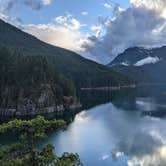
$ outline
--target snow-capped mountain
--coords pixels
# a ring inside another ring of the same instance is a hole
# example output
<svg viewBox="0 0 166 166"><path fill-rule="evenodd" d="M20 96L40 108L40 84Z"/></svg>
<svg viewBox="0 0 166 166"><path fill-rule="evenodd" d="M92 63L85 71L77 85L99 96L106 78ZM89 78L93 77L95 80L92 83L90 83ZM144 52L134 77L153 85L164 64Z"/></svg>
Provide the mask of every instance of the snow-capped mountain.
<svg viewBox="0 0 166 166"><path fill-rule="evenodd" d="M108 64L109 66L118 65L122 65L126 66L133 65L139 65L139 66L147 64L154 64L158 62L162 59L166 59L166 46L164 46L160 48L148 49L136 47L130 48L126 50L121 54L120 54L109 64Z"/></svg>
<svg viewBox="0 0 166 166"><path fill-rule="evenodd" d="M124 74L138 81L149 82L156 82L165 83L166 81L165 73L166 71L166 46L162 46L164 47L158 48L148 49L136 47L125 50L124 53L121 54L116 57L112 62L108 64L108 66L115 70Z"/></svg>

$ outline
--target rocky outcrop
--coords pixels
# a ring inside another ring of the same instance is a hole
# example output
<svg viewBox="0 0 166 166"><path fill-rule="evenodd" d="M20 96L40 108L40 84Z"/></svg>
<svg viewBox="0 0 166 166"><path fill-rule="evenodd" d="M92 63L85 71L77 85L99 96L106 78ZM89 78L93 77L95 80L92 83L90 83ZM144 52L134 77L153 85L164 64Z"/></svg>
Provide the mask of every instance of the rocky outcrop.
<svg viewBox="0 0 166 166"><path fill-rule="evenodd" d="M19 89L18 94L12 94L11 91L13 91L12 88L6 88L6 90L3 94L3 97L1 102L0 111L0 116L3 117L8 117L32 115L40 115L50 113L57 113L63 112L67 110L73 109L81 107L81 104L77 102L74 102L72 97L63 97L61 102L57 102L57 100L50 84L43 84L36 87L35 88L28 90L28 95L25 90L26 89Z"/></svg>

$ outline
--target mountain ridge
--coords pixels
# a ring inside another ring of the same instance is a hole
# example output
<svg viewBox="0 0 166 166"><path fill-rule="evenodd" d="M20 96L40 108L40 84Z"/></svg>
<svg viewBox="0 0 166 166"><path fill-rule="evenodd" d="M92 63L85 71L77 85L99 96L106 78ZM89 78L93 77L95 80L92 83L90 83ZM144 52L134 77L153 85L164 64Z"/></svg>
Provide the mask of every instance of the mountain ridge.
<svg viewBox="0 0 166 166"><path fill-rule="evenodd" d="M157 53L157 55L160 58L166 58L166 57L163 56L166 56L162 54L166 52L166 46L161 46L163 47L158 47L149 49L141 47L132 47L127 49L122 53L120 54L109 63L108 62L108 66L115 65L119 63L121 63L125 61L130 61L131 66L132 65L138 61L145 58L149 56L154 57L155 57Z"/></svg>
<svg viewBox="0 0 166 166"><path fill-rule="evenodd" d="M7 47L12 50L17 50L17 51L27 55L47 55L52 62L54 62L54 66L55 65L57 70L61 72L69 78L73 77L73 73L69 74L74 70L74 66L78 68L80 68L81 72L79 73L75 71L74 71L77 76L78 75L82 72L82 73L86 72L88 78L88 74L93 75L96 70L96 72L100 72L99 77L103 74L104 75L105 74L109 77L114 77L114 75L118 76L118 73L109 69L106 67L90 60L86 59L74 52L66 49L51 45L40 40L33 36L28 34L29 33L24 32L17 28L1 20L0 21L0 37L1 35L0 45L3 46ZM124 77L120 74L118 79L123 85L123 81L124 80L120 79ZM104 86L100 83L95 85L96 86ZM90 72L90 68L95 71ZM112 79L112 83L117 82ZM79 85L79 87L82 86L86 86L84 85ZM100 82L99 81L100 78L96 81ZM77 79L75 82L79 82ZM109 78L107 78L107 79L111 81Z"/></svg>
<svg viewBox="0 0 166 166"><path fill-rule="evenodd" d="M59 105L69 105L75 101L81 88L107 86L116 86L120 84L124 85L133 83L133 81L127 77L105 66L84 58L76 53L65 49L48 44L36 38L1 20L0 21L0 76L0 113L11 115L33 113L37 110L42 110L51 112L54 110L58 110Z"/></svg>
<svg viewBox="0 0 166 166"><path fill-rule="evenodd" d="M111 62L108 65L110 68L127 76L138 81L145 82L149 82L166 83L166 80L164 76L165 73L164 72L166 69L166 46L163 46L161 47L149 49L136 47L130 48L126 50L121 54L120 54Z"/></svg>

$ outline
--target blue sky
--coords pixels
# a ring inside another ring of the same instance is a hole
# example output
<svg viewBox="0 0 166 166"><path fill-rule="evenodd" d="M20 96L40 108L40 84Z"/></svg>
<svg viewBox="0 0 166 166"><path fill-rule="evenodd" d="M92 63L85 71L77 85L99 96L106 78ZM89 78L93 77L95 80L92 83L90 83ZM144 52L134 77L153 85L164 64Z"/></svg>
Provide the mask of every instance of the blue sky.
<svg viewBox="0 0 166 166"><path fill-rule="evenodd" d="M83 24L87 24L86 29L84 26L83 30L85 31L88 30L90 26L92 26L97 23L97 20L99 15L104 16L111 16L112 14L113 9L115 5L115 2L121 6L123 8L127 8L129 5L129 0L116 0L112 1L106 0L52 0L52 4L45 6L40 10L35 10L25 5L19 4L19 3L15 5L9 13L10 15L14 15L16 17L21 18L24 24L44 24L52 22L55 17L62 16L66 14L67 13L69 13L80 22ZM113 7L109 8L104 7L104 3L105 5L106 3L111 5ZM80 13L85 12L89 13L87 15L83 15Z"/></svg>

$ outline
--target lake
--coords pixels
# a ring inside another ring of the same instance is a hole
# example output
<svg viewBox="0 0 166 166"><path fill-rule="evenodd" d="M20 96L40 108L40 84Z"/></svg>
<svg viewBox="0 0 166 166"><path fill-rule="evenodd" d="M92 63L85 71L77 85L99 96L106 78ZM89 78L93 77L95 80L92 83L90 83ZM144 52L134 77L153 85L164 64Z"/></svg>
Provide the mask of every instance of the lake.
<svg viewBox="0 0 166 166"><path fill-rule="evenodd" d="M82 92L82 97L81 99L84 104L84 109L79 113L72 117L71 122L65 131L61 131L57 133L53 133L45 140L41 144L51 143L55 146L55 150L59 155L65 152L79 153L82 163L86 166L158 166L166 166L166 134L165 130L166 126L166 121L165 117L166 113L166 86L146 86L133 89L126 89L117 91L109 92L98 91L94 92L89 91L87 92Z"/></svg>

